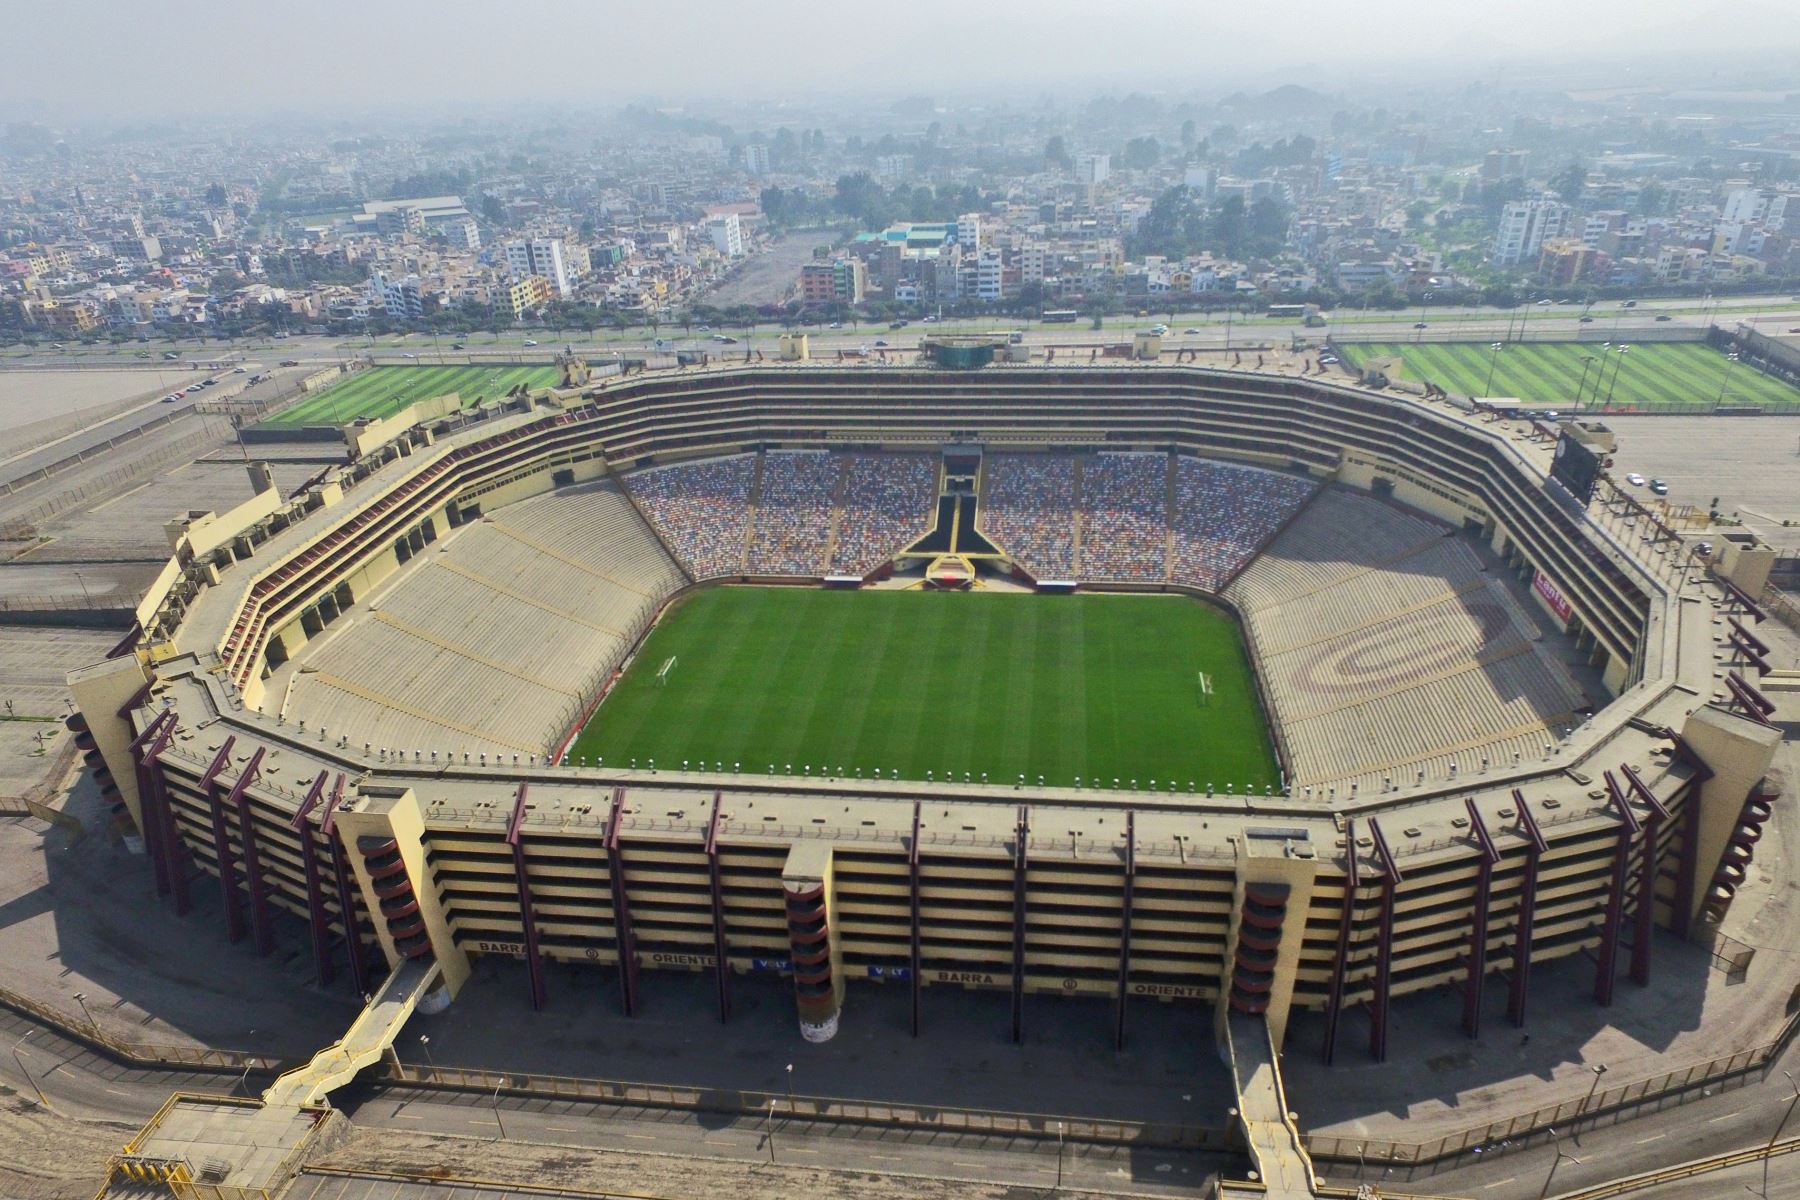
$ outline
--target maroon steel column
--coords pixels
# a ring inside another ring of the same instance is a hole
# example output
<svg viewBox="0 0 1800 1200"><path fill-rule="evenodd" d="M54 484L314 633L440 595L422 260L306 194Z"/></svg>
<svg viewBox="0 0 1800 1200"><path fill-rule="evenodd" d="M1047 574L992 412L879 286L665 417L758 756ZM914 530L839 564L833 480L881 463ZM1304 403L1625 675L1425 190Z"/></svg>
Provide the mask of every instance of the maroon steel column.
<svg viewBox="0 0 1800 1200"><path fill-rule="evenodd" d="M921 949L921 865L920 861L921 801L915 800L913 810L911 836L909 847L910 961L909 976L912 1036L918 1037L921 1025L922 956Z"/></svg>
<svg viewBox="0 0 1800 1200"><path fill-rule="evenodd" d="M1351 817L1346 823L1345 841L1346 855L1344 894L1340 917L1335 958L1328 995L1323 1061L1330 1066L1334 1059L1343 1001L1350 944L1354 920L1358 871L1355 820Z"/></svg>
<svg viewBox="0 0 1800 1200"><path fill-rule="evenodd" d="M251 916L258 955L267 955L273 948L272 920L260 864L260 859L247 789L259 774L265 748L259 747L231 790L229 804L236 811L239 822L241 843L251 904Z"/></svg>
<svg viewBox="0 0 1800 1200"><path fill-rule="evenodd" d="M1473 798L1466 796L1465 801L1472 829L1480 851L1468 964L1464 990L1463 1027L1468 1037L1474 1038L1479 1036L1487 960L1490 896L1493 867L1500 861L1500 856Z"/></svg>
<svg viewBox="0 0 1800 1200"><path fill-rule="evenodd" d="M521 831L529 785L521 782L516 792L514 805L505 840L511 852L519 901L530 992L534 1011L541 1011L547 1000L547 991L531 892L527 859L522 843Z"/></svg>
<svg viewBox="0 0 1800 1200"><path fill-rule="evenodd" d="M730 971L728 938L724 915L722 878L719 858L718 837L722 805L722 792L715 791L704 847L708 867L715 964L715 977L720 1022L725 1023L730 1015Z"/></svg>
<svg viewBox="0 0 1800 1200"><path fill-rule="evenodd" d="M1523 1027L1526 1019L1537 888L1541 857L1547 849L1547 843L1520 790L1514 789L1513 798L1519 817L1520 829L1527 840L1526 861L1522 874L1514 937L1513 968L1508 1004L1508 1017L1516 1027Z"/></svg>
<svg viewBox="0 0 1800 1200"><path fill-rule="evenodd" d="M1125 832L1124 873L1122 895L1121 930L1115 1013L1115 1051L1123 1051L1125 1038L1126 1009L1130 968L1133 900L1135 869L1135 813L1127 810Z"/></svg>
<svg viewBox="0 0 1800 1200"><path fill-rule="evenodd" d="M1378 1061L1385 1061L1387 1053L1395 899L1395 889L1403 878L1377 820L1371 818L1369 825L1377 856L1383 870L1379 914L1376 972L1371 1009L1370 1053Z"/></svg>
<svg viewBox="0 0 1800 1200"><path fill-rule="evenodd" d="M158 757L176 730L178 723L171 712L170 718L153 744L148 760L150 786L154 794L160 829L160 838L174 896L176 916L184 916L191 908L186 848L179 831L165 773Z"/></svg>
<svg viewBox="0 0 1800 1200"><path fill-rule="evenodd" d="M335 977L329 938L329 919L325 904L314 833L307 819L311 811L323 798L328 772L321 771L302 800L290 825L299 840L307 899L310 939L318 981L323 986L330 984Z"/></svg>
<svg viewBox="0 0 1800 1200"><path fill-rule="evenodd" d="M1029 809L1022 805L1018 808L1015 834L1013 928L1011 998L1012 1041L1016 1044L1022 1041L1026 932L1025 925L1028 909L1026 892L1028 859Z"/></svg>
<svg viewBox="0 0 1800 1200"><path fill-rule="evenodd" d="M154 748L165 744L162 735L175 720L173 712L162 712L129 744L135 760L139 794L140 833L145 843L146 852L151 861L156 892L158 896L168 895L171 890L170 862L164 847L165 825L155 806L156 801L152 776L155 767Z"/></svg>
<svg viewBox="0 0 1800 1200"><path fill-rule="evenodd" d="M230 843L224 805L218 793L214 770L210 768L203 780L203 789L209 806L218 876L225 916L228 940L235 943L245 935L244 920L236 879L236 860ZM229 738L214 760L214 768L221 768L229 762L229 751L235 740Z"/></svg>
<svg viewBox="0 0 1800 1200"><path fill-rule="evenodd" d="M632 929L620 839L626 789L619 787L614 792L605 843L607 856L622 1003L626 1015L635 1015L637 1005L635 936Z"/></svg>
<svg viewBox="0 0 1800 1200"><path fill-rule="evenodd" d="M1629 765L1622 765L1621 770L1632 793L1645 803L1650 811L1640 849L1640 859L1631 965L1631 979L1640 986L1648 985L1650 977L1650 958L1654 933L1655 890L1660 850L1660 832L1670 816L1668 809L1653 793Z"/></svg>
<svg viewBox="0 0 1800 1200"><path fill-rule="evenodd" d="M340 918L353 984L359 994L366 996L371 992L349 868L346 859L346 849L335 836L335 812L344 799L345 777L341 772L335 778L332 795L321 822L321 833L333 850L333 867L338 897Z"/></svg>
<svg viewBox="0 0 1800 1200"><path fill-rule="evenodd" d="M1617 954L1623 918L1623 910L1628 879L1632 837L1643 830L1636 815L1625 799L1612 772L1607 771L1604 776L1609 803L1621 816L1615 847L1611 882L1600 945L1597 955L1594 1000L1602 1006L1610 1006L1614 990Z"/></svg>

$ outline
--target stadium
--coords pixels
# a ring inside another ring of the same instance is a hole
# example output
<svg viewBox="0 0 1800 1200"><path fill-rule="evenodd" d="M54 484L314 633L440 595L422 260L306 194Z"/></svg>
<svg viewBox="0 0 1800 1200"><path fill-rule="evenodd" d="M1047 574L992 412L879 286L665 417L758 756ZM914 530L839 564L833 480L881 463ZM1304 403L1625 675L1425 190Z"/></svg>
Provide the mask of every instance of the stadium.
<svg viewBox="0 0 1800 1200"><path fill-rule="evenodd" d="M683 370L519 397L410 426L286 499L267 486L241 510L189 523L131 638L71 679L78 744L147 849L159 895L184 912L196 888L218 888L230 938L305 943L320 978L371 995L394 970L425 1007L450 1003L480 955L523 959L534 1007L551 1003L547 963L588 964L634 1013L643 970L704 972L727 1019L734 977L791 976L801 1036L822 1041L854 1020L860 988L906 988L916 1035L964 988L1008 992L1017 1041L1029 993L1105 997L1122 1045L1136 1004L1205 1005L1247 1071L1280 1050L1339 1056L1351 1030L1382 1060L1394 997L1457 984L1471 1037L1502 986L1509 1020L1527 1024L1534 963L1590 955L1596 1004L1653 971L1651 928L1700 931L1729 905L1770 811L1769 764L1781 737L1755 684L1758 559L1726 555L1709 592L1690 591L1681 539L1623 500L1585 504L1550 477L1554 434L1541 424L1495 422L1396 392L1201 367L997 367L975 371L795 364Z"/></svg>

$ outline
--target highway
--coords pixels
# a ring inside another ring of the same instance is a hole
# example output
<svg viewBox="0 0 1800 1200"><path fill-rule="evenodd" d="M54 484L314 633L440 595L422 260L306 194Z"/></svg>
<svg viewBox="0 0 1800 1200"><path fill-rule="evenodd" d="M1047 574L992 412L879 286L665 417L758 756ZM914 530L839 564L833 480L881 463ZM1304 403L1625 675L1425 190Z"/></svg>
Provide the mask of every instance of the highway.
<svg viewBox="0 0 1800 1200"><path fill-rule="evenodd" d="M1311 328L1297 321L1256 316L1250 318L1147 310L1144 317L1114 315L1096 332L1085 317L1072 324L1050 325L1001 316L984 319L948 319L940 324L914 320L898 331L870 323L835 330L818 326L805 327L814 357L832 357L841 349L914 350L921 336L1020 330L1029 346L1092 346L1127 341L1133 331L1163 322L1171 327L1163 348L1214 350L1260 344L1288 347L1296 336L1316 345L1325 338L1403 341L1416 335L1457 340L1611 338L1628 341L1632 332L1743 322L1774 336L1800 328L1800 299L1784 296L1723 298L1706 304L1697 299L1643 300L1629 310L1610 300L1593 306L1584 325L1579 304L1511 308L1433 308L1380 312L1338 309L1327 328ZM464 335L404 334L373 338L309 336L176 346L182 361L219 359L252 351L267 362L289 358L307 365L324 365L367 354L384 363L464 363L496 358L547 361L566 344L596 359L614 354L656 354L656 338L668 343L664 350L696 349L733 359L752 349L772 353L780 327L764 322L751 331L736 325L689 331L679 324L620 332L528 330ZM135 355L147 349L159 360L168 342L155 338L147 345L68 347L58 354L43 347L0 349L0 370L13 366L144 366ZM739 339L734 346L712 341L715 332Z"/></svg>

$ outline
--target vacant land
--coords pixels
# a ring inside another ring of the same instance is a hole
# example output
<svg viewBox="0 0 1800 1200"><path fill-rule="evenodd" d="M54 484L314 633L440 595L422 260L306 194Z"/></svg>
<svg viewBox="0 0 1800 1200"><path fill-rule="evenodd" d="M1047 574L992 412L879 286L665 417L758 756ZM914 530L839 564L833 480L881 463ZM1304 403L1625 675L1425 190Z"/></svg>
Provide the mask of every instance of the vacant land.
<svg viewBox="0 0 1800 1200"><path fill-rule="evenodd" d="M915 779L989 775L994 783L1026 777L1062 786L1097 780L1168 784L1264 789L1279 778L1237 626L1227 614L1188 598L1162 596L967 594L719 588L697 594L667 617L572 748L573 753L621 764L653 758L666 767L714 761L755 773L830 769ZM1213 693L1202 698L1197 676L1207 672Z"/></svg>
<svg viewBox="0 0 1800 1200"><path fill-rule="evenodd" d="M1478 397L1497 396L1561 405L1614 412L1706 412L1718 406L1760 405L1772 411L1800 411L1800 391L1747 365L1733 363L1725 354L1703 343L1649 343L1608 346L1600 343L1552 342L1505 343L1497 353L1489 342L1449 343L1359 342L1340 346L1348 363L1356 368L1376 357L1399 360L1401 378L1433 382L1451 393Z"/></svg>
<svg viewBox="0 0 1800 1200"><path fill-rule="evenodd" d="M343 425L362 417L383 420L416 401L455 391L465 405L497 398L521 382L530 388L552 386L560 380L559 368L549 365L516 367L484 366L383 366L368 368L283 410L263 423L270 427L295 428L312 425Z"/></svg>

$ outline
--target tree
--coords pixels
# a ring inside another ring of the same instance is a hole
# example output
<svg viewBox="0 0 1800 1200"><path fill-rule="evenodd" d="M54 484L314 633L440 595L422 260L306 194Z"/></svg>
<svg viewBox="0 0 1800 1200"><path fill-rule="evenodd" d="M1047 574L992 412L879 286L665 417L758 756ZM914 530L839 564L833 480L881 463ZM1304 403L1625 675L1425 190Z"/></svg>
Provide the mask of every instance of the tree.
<svg viewBox="0 0 1800 1200"><path fill-rule="evenodd" d="M1148 169L1155 166L1161 155L1161 146L1156 138L1147 136L1130 139L1127 143L1121 156L1121 166L1130 169Z"/></svg>
<svg viewBox="0 0 1800 1200"><path fill-rule="evenodd" d="M1244 254L1246 245L1247 222L1245 206L1242 196L1234 194L1226 198L1212 214L1209 231L1209 240L1229 258L1238 258Z"/></svg>
<svg viewBox="0 0 1800 1200"><path fill-rule="evenodd" d="M1195 145L1197 134L1196 122L1191 118L1184 121L1180 129L1180 139L1184 150L1191 151Z"/></svg>
<svg viewBox="0 0 1800 1200"><path fill-rule="evenodd" d="M1132 241L1131 253L1134 258L1148 254L1158 254L1171 258L1180 258L1201 248L1205 237L1205 222L1197 194L1185 185L1176 185L1159 194L1140 224Z"/></svg>
<svg viewBox="0 0 1800 1200"><path fill-rule="evenodd" d="M1667 189L1657 181L1647 181L1639 190L1636 210L1640 215L1649 216L1661 215L1666 208L1668 196Z"/></svg>
<svg viewBox="0 0 1800 1200"><path fill-rule="evenodd" d="M1046 143L1043 154L1045 169L1069 171L1073 169L1074 164L1062 135L1054 135Z"/></svg>
<svg viewBox="0 0 1800 1200"><path fill-rule="evenodd" d="M1573 204L1579 199L1584 189L1586 178L1586 168L1577 160L1571 160L1567 166L1549 181L1550 187L1563 197L1566 202Z"/></svg>
<svg viewBox="0 0 1800 1200"><path fill-rule="evenodd" d="M206 188L205 199L208 206L216 208L224 206L227 200L227 195L223 186L216 182Z"/></svg>

